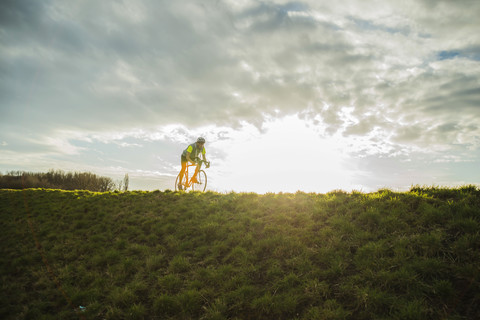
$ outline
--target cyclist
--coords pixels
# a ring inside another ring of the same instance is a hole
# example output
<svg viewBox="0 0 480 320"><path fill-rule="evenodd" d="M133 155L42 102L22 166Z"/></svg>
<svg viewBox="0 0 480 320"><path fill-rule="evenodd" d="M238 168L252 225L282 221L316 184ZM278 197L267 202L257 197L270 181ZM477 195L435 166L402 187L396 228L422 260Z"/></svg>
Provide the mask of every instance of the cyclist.
<svg viewBox="0 0 480 320"><path fill-rule="evenodd" d="M205 155L206 151L204 146L206 140L202 137L199 137L196 142L189 145L183 152L181 156L181 168L178 187L180 191L182 188L181 182L183 178L184 174L186 170L187 162L196 163L197 165L192 179L195 184L197 181L196 177L200 169L201 163L199 157L200 153L201 154L204 162L207 162Z"/></svg>

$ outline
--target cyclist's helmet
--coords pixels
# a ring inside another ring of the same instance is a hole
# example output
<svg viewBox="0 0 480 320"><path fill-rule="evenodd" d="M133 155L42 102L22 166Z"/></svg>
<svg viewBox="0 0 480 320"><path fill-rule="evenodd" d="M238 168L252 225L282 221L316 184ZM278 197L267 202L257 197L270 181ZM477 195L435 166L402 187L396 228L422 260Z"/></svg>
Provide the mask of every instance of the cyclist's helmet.
<svg viewBox="0 0 480 320"><path fill-rule="evenodd" d="M205 139L203 137L199 137L197 140L197 143L205 143Z"/></svg>

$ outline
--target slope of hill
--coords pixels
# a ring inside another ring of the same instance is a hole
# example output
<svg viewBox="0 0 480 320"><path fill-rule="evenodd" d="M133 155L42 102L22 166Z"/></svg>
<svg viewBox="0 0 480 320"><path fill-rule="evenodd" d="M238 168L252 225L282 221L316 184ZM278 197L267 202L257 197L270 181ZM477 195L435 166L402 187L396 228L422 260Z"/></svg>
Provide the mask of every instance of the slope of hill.
<svg viewBox="0 0 480 320"><path fill-rule="evenodd" d="M480 319L480 191L474 185L455 189L431 188L412 188L411 192L399 193L383 190L371 194L335 192L324 194L239 194L152 192L102 193L37 189L19 190L0 190L0 270L1 274L0 318L5 319Z"/></svg>

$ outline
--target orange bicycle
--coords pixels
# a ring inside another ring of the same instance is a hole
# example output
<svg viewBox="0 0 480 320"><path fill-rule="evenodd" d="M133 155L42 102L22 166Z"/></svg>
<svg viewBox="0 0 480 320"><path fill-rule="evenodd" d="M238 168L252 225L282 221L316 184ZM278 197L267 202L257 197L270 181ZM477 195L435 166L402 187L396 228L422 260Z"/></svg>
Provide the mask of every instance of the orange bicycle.
<svg viewBox="0 0 480 320"><path fill-rule="evenodd" d="M180 184L184 191L205 191L207 184L207 176L204 170L199 170L197 176L197 180L195 183L193 180L193 174L190 176L189 172L189 168L193 166L193 172L195 171L196 164L188 164L185 171L182 181L179 184L180 175L178 173L175 183L175 191L179 191L177 186ZM201 164L204 163L206 164L206 168L209 168L210 164L211 163L201 160Z"/></svg>

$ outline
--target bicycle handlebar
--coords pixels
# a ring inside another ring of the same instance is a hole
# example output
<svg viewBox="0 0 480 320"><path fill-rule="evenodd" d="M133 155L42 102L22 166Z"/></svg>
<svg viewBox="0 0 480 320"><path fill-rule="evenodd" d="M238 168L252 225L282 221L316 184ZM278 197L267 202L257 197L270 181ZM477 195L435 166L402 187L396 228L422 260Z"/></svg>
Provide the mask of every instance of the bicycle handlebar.
<svg viewBox="0 0 480 320"><path fill-rule="evenodd" d="M201 160L200 159L200 163L204 163L207 169L208 168L210 167L210 162L209 161Z"/></svg>

